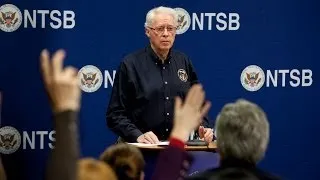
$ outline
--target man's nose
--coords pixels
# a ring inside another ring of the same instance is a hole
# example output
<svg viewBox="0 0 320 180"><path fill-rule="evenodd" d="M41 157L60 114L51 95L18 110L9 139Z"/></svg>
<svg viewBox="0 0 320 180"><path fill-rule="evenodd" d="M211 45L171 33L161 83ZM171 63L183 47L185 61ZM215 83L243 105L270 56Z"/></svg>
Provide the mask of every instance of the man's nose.
<svg viewBox="0 0 320 180"><path fill-rule="evenodd" d="M167 30L167 28L165 28L163 34L163 36L168 36L169 34Z"/></svg>

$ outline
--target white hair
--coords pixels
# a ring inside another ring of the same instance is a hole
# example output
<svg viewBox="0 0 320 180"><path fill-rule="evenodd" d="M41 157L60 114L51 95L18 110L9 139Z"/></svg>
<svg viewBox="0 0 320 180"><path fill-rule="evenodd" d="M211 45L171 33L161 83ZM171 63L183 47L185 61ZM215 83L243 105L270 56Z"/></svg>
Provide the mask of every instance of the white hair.
<svg viewBox="0 0 320 180"><path fill-rule="evenodd" d="M146 20L144 26L144 27L148 27L152 25L153 22L156 15L159 14L167 14L172 16L175 24L176 26L178 23L178 15L177 13L173 8L160 6L161 7L157 7L152 9L148 12L146 16Z"/></svg>
<svg viewBox="0 0 320 180"><path fill-rule="evenodd" d="M221 155L222 159L234 158L247 161L255 164L263 158L266 151L269 140L269 124L266 116L263 110L257 105L248 101L244 100L239 100L235 103L230 103L225 105L222 109L217 118L216 122L216 126L217 144L218 150Z"/></svg>

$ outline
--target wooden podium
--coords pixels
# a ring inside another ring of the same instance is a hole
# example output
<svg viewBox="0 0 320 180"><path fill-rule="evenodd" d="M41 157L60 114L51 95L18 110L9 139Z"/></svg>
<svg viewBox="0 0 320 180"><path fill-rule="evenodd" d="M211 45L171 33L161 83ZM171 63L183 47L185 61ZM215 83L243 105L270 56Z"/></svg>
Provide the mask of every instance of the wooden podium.
<svg viewBox="0 0 320 180"><path fill-rule="evenodd" d="M216 152L216 149L217 147L215 142L212 142L207 145L209 146L188 146L186 145L185 147L186 151L203 151L212 152ZM146 146L142 146L136 145L141 151L159 151L167 147L168 146L162 145Z"/></svg>
<svg viewBox="0 0 320 180"><path fill-rule="evenodd" d="M185 146L186 151L191 154L194 158L194 161L188 174L191 175L195 173L203 171L207 169L212 168L218 167L219 163L219 157L217 152L216 154L217 147L215 142L211 142L208 146ZM135 144L135 146L139 148L141 151L144 157L146 163L145 174L145 180L147 180L151 179L155 166L157 162L158 156L161 151L167 147L167 145L143 145Z"/></svg>

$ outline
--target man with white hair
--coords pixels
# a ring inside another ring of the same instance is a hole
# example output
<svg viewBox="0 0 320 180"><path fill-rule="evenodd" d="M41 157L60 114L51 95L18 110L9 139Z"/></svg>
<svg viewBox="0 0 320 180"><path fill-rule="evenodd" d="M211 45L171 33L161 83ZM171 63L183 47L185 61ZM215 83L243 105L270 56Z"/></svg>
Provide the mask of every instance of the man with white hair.
<svg viewBox="0 0 320 180"><path fill-rule="evenodd" d="M256 167L257 163L264 157L269 141L269 124L264 111L257 105L246 100L240 100L227 104L223 107L216 120L216 134L218 151L221 157L219 168L212 169L196 175L190 178L191 179L246 179L281 179L263 171Z"/></svg>
<svg viewBox="0 0 320 180"><path fill-rule="evenodd" d="M178 24L178 15L174 9L166 7L158 7L149 11L146 16L145 27L145 33L151 43L145 48L132 53L126 56L120 65L116 75L109 104L106 115L107 123L108 127L124 141L129 142L149 143L153 144L163 140L167 140L170 134L173 124L173 112L174 98L177 96L184 98L190 87L194 84L198 83L198 78L190 59L183 53L172 49L175 39L176 32ZM199 137L210 143L213 138L213 132L209 125L208 120L206 117L199 129Z"/></svg>

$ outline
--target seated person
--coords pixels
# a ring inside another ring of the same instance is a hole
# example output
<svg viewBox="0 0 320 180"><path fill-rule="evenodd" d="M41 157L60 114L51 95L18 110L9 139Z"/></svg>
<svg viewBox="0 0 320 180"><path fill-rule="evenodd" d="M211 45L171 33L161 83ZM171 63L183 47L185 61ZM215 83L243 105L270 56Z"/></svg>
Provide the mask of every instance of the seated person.
<svg viewBox="0 0 320 180"><path fill-rule="evenodd" d="M103 161L111 166L116 173L119 179L124 180L143 180L144 178L144 172L145 162L142 154L138 148L132 145L127 144L123 143L120 143L115 145L111 146L104 151L100 157L100 160Z"/></svg>
<svg viewBox="0 0 320 180"><path fill-rule="evenodd" d="M220 167L203 172L195 175L188 179L216 179L217 177L221 177L222 174L229 179L238 179L238 176L231 176L236 170L249 173L258 179L274 180L279 178L269 173L262 171L257 167L257 163L264 157L269 141L269 124L265 112L257 105L245 100L239 100L234 103L230 103L225 105L217 117L216 124L216 129L217 147L221 158L220 163Z"/></svg>
<svg viewBox="0 0 320 180"><path fill-rule="evenodd" d="M104 162L96 160L92 158L83 158L78 161L78 167L77 180L116 180L118 179L112 168L109 165L104 163Z"/></svg>

